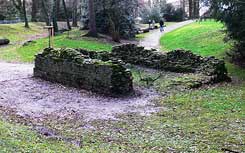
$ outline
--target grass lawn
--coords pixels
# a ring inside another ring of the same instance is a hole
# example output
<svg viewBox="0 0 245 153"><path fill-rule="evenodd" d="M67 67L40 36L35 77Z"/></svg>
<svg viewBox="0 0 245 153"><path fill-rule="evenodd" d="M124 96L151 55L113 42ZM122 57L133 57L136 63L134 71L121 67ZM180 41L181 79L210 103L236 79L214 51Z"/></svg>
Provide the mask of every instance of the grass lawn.
<svg viewBox="0 0 245 153"><path fill-rule="evenodd" d="M203 56L210 56L223 57L225 51L229 50L229 44L223 42L223 39L225 35L223 27L225 26L221 23L220 23L213 21L207 21L205 22L198 23L193 23L184 27L178 29L174 31L168 33L163 36L160 41L163 50L168 50L166 51L172 50L178 48L183 48L188 50L192 50L195 53L199 54Z"/></svg>
<svg viewBox="0 0 245 153"><path fill-rule="evenodd" d="M35 35L41 34L45 33L45 30L43 28L44 24L42 23L30 23L30 29L24 28L24 23L19 23L15 24L1 24L0 27L0 37L4 37L10 39L11 43L16 43L20 41L22 41L28 37Z"/></svg>
<svg viewBox="0 0 245 153"><path fill-rule="evenodd" d="M78 33L82 33L78 30L77 30L70 32L69 37L67 33L62 34L55 37L54 40L54 47L57 48L82 48L90 50L99 51L109 51L112 49L112 45L108 43L106 43L100 42L94 39L83 38L79 37L75 37L74 35ZM17 49L17 54L18 52L21 61L26 62L32 62L34 59L34 55L46 48L48 44L48 38L38 39L35 43L31 43L31 44L27 46L23 46Z"/></svg>
<svg viewBox="0 0 245 153"><path fill-rule="evenodd" d="M70 145L60 141L51 140L45 139L46 138L40 136L35 132L32 131L26 127L21 125L15 125L7 123L3 121L0 121L0 151L1 153L20 152L71 152L76 150L78 149L74 146Z"/></svg>
<svg viewBox="0 0 245 153"><path fill-rule="evenodd" d="M150 34L150 32L148 33L141 33L136 35L136 40L140 40L145 38L146 37Z"/></svg>
<svg viewBox="0 0 245 153"><path fill-rule="evenodd" d="M49 140L33 132L26 127L18 126L4 122L0 122L0 147L7 152L23 151L24 152L75 152L131 152L212 152L224 152L224 150L229 150L241 152L245 149L244 144L245 139L243 135L244 130L245 104L244 106L245 92L245 86L233 85L226 84L226 85L179 93L172 95L167 98L154 101L157 105L166 108L168 108L150 116L143 117L136 114L131 114L121 115L119 121L102 121L98 120L90 123L94 130L85 131L80 128L83 124L78 120L73 120L70 123L68 119L59 123L56 119L53 124L47 123L46 126L55 129L65 137L79 138L83 141L81 148L73 146L68 143L56 140Z"/></svg>
<svg viewBox="0 0 245 153"><path fill-rule="evenodd" d="M222 23L213 21L214 20L208 20L210 21L201 22L201 23L197 22L183 27L168 33L163 36L160 41L162 48L162 50L169 51L179 48L182 48L187 50L191 50L193 53L198 54L204 56L214 56L217 58L224 59L226 55L225 52L229 51L231 45L230 43L226 43L223 41L225 37L224 26ZM245 70L238 67L228 62L226 62L227 67L230 74L243 80L245 79Z"/></svg>
<svg viewBox="0 0 245 153"><path fill-rule="evenodd" d="M29 30L24 28L22 24L0 25L0 36L3 37L9 38L11 41L12 45L7 46L2 48L0 48L0 58L1 60L18 62L33 62L34 58L34 55L41 51L45 48L48 47L48 38L43 38L36 40L32 43L26 46L22 46L23 43L32 35L37 35L42 33L46 33L43 30L42 24L35 24L31 23L30 25L31 29ZM86 32L78 30L74 30L70 32L69 31L69 36L67 32L66 33L55 36L54 41L54 47L63 48L63 47L72 48L82 48L92 50L96 50L110 51L113 45L106 42L103 42L99 41L96 39L88 38L84 38L80 36Z"/></svg>

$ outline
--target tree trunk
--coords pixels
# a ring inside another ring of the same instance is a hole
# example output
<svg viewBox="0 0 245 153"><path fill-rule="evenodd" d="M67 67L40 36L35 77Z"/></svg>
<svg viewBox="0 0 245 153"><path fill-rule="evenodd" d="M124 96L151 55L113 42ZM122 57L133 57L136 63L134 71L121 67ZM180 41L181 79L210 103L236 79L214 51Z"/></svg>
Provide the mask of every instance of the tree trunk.
<svg viewBox="0 0 245 153"><path fill-rule="evenodd" d="M184 12L186 12L186 0L182 0L182 7ZM185 20L185 17L186 13L183 13L183 18L182 16L183 20Z"/></svg>
<svg viewBox="0 0 245 153"><path fill-rule="evenodd" d="M25 27L28 28L29 28L28 19L27 20L26 5L26 1L24 0L23 1L19 0L12 0L13 4L15 7L19 12L22 18L23 16L25 23Z"/></svg>
<svg viewBox="0 0 245 153"><path fill-rule="evenodd" d="M23 7L23 14L25 22L25 27L28 28L29 28L29 25L27 17L26 8L26 2L27 1L23 0L23 5L22 3Z"/></svg>
<svg viewBox="0 0 245 153"><path fill-rule="evenodd" d="M97 37L98 36L96 26L95 12L94 9L94 2L93 0L89 0L89 30L88 35L93 37Z"/></svg>
<svg viewBox="0 0 245 153"><path fill-rule="evenodd" d="M66 18L67 26L70 31L71 29L70 22L69 21L69 17L67 12L67 8L66 5L65 0L62 0L64 11Z"/></svg>
<svg viewBox="0 0 245 153"><path fill-rule="evenodd" d="M45 4L46 3L45 0L41 0L42 11L43 11L45 18L46 25L49 26L51 25L51 23L48 11Z"/></svg>
<svg viewBox="0 0 245 153"><path fill-rule="evenodd" d="M193 17L193 0L189 0L189 18L192 19Z"/></svg>
<svg viewBox="0 0 245 153"><path fill-rule="evenodd" d="M56 5L57 3L56 8L57 6L57 12L56 13L57 17L58 17L60 10L60 2L62 1L58 0L57 0Z"/></svg>
<svg viewBox="0 0 245 153"><path fill-rule="evenodd" d="M199 11L200 4L199 0L194 0L194 16L195 18L199 18L199 14L200 16Z"/></svg>
<svg viewBox="0 0 245 153"><path fill-rule="evenodd" d="M77 21L77 10L78 0L73 0L73 6L72 19L72 25L73 27L77 27L78 26Z"/></svg>
<svg viewBox="0 0 245 153"><path fill-rule="evenodd" d="M54 31L57 32L58 32L58 28L57 19L57 0L54 0L53 9L52 15L53 23Z"/></svg>
<svg viewBox="0 0 245 153"><path fill-rule="evenodd" d="M150 0L148 0L148 5L151 9L152 3L152 1Z"/></svg>
<svg viewBox="0 0 245 153"><path fill-rule="evenodd" d="M37 18L38 6L38 1L36 0L32 0L32 6L31 19L32 22L37 22Z"/></svg>

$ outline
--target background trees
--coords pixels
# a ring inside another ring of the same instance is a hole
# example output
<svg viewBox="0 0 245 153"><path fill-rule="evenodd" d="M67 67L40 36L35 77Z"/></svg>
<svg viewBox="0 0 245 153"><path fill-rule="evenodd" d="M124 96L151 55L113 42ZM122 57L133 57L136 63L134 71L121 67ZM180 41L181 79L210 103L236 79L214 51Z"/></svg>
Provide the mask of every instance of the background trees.
<svg viewBox="0 0 245 153"><path fill-rule="evenodd" d="M67 29L70 29L70 24L71 20L73 26L78 26L78 19L80 18L81 0L0 0L0 20L8 20L10 23L12 19L13 20L20 19L24 21L27 28L29 26L28 21L35 22L46 22L47 26L48 25L55 19L58 21L63 21L67 22Z"/></svg>
<svg viewBox="0 0 245 153"><path fill-rule="evenodd" d="M211 6L211 7L214 12L214 16L217 20L222 22L225 23L227 30L227 35L229 39L235 40L233 47L233 52L231 55L233 61L240 65L245 67L245 2L241 0L210 0L208 1Z"/></svg>
<svg viewBox="0 0 245 153"><path fill-rule="evenodd" d="M25 23L25 27L28 28L29 28L28 19L27 19L26 4L26 0L12 0L12 2L15 8L18 10L21 17L24 18Z"/></svg>
<svg viewBox="0 0 245 153"><path fill-rule="evenodd" d="M189 18L192 18L190 19L195 18L197 18L201 15L199 14L200 8L200 0L188 0L189 10Z"/></svg>
<svg viewBox="0 0 245 153"><path fill-rule="evenodd" d="M68 29L71 30L71 28L68 14L65 0L62 0L62 2L64 10L66 20ZM59 5L58 4L58 6L59 6Z"/></svg>
<svg viewBox="0 0 245 153"><path fill-rule="evenodd" d="M11 19L11 20L16 19L18 13L15 7L13 7L12 0L0 0L0 20Z"/></svg>
<svg viewBox="0 0 245 153"><path fill-rule="evenodd" d="M89 5L88 3L89 7L89 31L88 35L90 36L97 37L97 30L96 26L95 13L94 4L94 0L89 0Z"/></svg>
<svg viewBox="0 0 245 153"><path fill-rule="evenodd" d="M98 32L103 33L114 35L119 35L124 38L131 38L135 36L134 19L134 17L135 11L138 5L138 0L94 0L95 21ZM82 18L83 28L87 28L89 24L89 11L88 0L84 0L82 4Z"/></svg>
<svg viewBox="0 0 245 153"><path fill-rule="evenodd" d="M162 18L165 18L166 21L183 21L187 16L184 9L186 5L185 6L186 2L187 1L183 0L178 1L181 2L182 5L181 5L177 7L170 3L169 2L168 4L166 0L155 0L151 1L148 1L147 5L145 5L142 7L140 16L142 17L144 23L148 23L149 20L153 20L157 22Z"/></svg>
<svg viewBox="0 0 245 153"><path fill-rule="evenodd" d="M36 0L32 0L32 2L31 6L32 4L31 9L32 9L31 14L31 21L33 22L37 22L38 21L38 17L37 17L39 9L38 9L40 5L40 1Z"/></svg>
<svg viewBox="0 0 245 153"><path fill-rule="evenodd" d="M187 16L184 9L182 7L180 8L176 8L171 4L166 4L165 9L163 11L163 16L166 20L167 21L173 21L171 22L176 21L174 22L178 21L177 22L185 20L185 19Z"/></svg>
<svg viewBox="0 0 245 153"><path fill-rule="evenodd" d="M141 11L140 15L143 20L143 24L144 22L145 24L148 23L149 20L154 20L155 22L159 22L162 17L160 7L156 6L153 7L145 6L141 9Z"/></svg>
<svg viewBox="0 0 245 153"><path fill-rule="evenodd" d="M77 19L78 17L78 13L79 5L78 7L79 3L78 0L73 0L72 7L72 25L73 27L77 27L78 25L77 21L78 23Z"/></svg>

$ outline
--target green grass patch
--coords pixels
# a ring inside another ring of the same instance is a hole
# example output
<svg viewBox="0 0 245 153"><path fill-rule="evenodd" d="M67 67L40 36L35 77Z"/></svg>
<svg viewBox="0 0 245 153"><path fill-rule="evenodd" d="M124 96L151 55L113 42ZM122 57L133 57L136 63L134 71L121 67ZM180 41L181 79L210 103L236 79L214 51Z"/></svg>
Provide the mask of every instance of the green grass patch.
<svg viewBox="0 0 245 153"><path fill-rule="evenodd" d="M162 118L163 124L169 124L170 127L175 127L181 131L183 135L190 136L191 141L193 141L191 146L195 151L200 152L204 151L211 152L220 152L224 149L229 149L235 151L240 151L244 150L244 146L241 145L245 140L242 134L244 122L243 118L245 117L245 86L235 85L224 85L226 86L207 89L192 91L185 93L181 93L173 95L168 98L161 101L162 105L172 108L171 111L166 111L159 114Z"/></svg>
<svg viewBox="0 0 245 153"><path fill-rule="evenodd" d="M231 44L229 43L225 43L224 40L225 37L224 26L222 23L213 21L214 20L208 20L210 21L192 23L192 24L185 26L174 31L168 33L161 38L161 42L162 50L170 51L178 48L182 48L187 50L191 50L193 53L198 54L204 56L214 56L217 58L224 59L226 55L226 52L230 50L231 46ZM231 76L236 77L240 79L245 80L245 70L238 67L226 61L226 65Z"/></svg>
<svg viewBox="0 0 245 153"><path fill-rule="evenodd" d="M0 121L0 149L1 147L0 152L7 152L5 153L12 152L72 152L77 150L77 147L67 144L61 141L44 139L46 138L39 136L36 132L32 131L26 127L25 126L17 125L10 124L3 121Z"/></svg>
<svg viewBox="0 0 245 153"><path fill-rule="evenodd" d="M30 37L41 33L44 32L43 29L42 24L37 24L31 23L30 26L32 28L28 29L24 28L22 24L0 25L0 31L1 37L6 37L10 39L11 39L11 45L5 47L1 49L0 54L0 59L7 61L22 62L33 62L34 59L36 54L40 52L45 48L48 47L48 38L43 38L36 40L32 43L31 43L26 46L22 46L23 42ZM106 51L110 51L112 48L112 44L106 42L102 42L101 40L93 38L86 38L81 36L87 31L81 31L77 29L68 33L68 32L58 35L54 37L54 47L61 48L83 48L85 49L99 51L97 50Z"/></svg>
<svg viewBox="0 0 245 153"><path fill-rule="evenodd" d="M43 28L44 24L42 23L30 23L30 28L25 28L23 23L20 23L16 24L4 24L0 25L0 37L2 37L10 39L11 43L15 43L19 41L23 41L25 39L30 36L41 34L43 34L45 32Z"/></svg>
<svg viewBox="0 0 245 153"><path fill-rule="evenodd" d="M151 32L147 33L141 33L136 35L136 40L141 40L147 37L150 33Z"/></svg>
<svg viewBox="0 0 245 153"><path fill-rule="evenodd" d="M90 40L86 38L81 38L81 35L79 39L74 39L70 36L69 38L66 33L61 35L59 35L54 38L54 47L57 48L82 48L95 51L110 51L112 48L112 44L100 42L96 40ZM48 38L43 38L45 39L40 39L35 42L30 44L27 46L23 46L17 49L16 51L19 55L20 56L20 60L24 62L32 62L34 59L34 55L40 52L45 48L48 47ZM78 32L80 31L75 31Z"/></svg>
<svg viewBox="0 0 245 153"><path fill-rule="evenodd" d="M39 136L25 127L12 125L5 122L0 122L0 140L0 148L7 151L38 152L62 152L128 152L222 152L226 149L234 151L241 152L245 149L243 144L245 140L243 136L245 111L245 86L241 85L225 84L226 85L184 92L175 94L160 100L156 100L155 104L163 108L160 112L144 117L134 113L130 114L124 114L119 116L120 120L114 121L104 121L96 120L89 123L94 129L85 131L80 127L84 125L80 119L68 119L64 121L57 120L51 121L46 125L50 126L64 134L64 136L81 139L82 143L81 148L72 146L70 144L55 140L50 140Z"/></svg>
<svg viewBox="0 0 245 153"><path fill-rule="evenodd" d="M162 37L160 42L163 50L168 50L166 51L173 50L179 48L190 50L197 54L204 56L211 56L222 57L224 56L224 52L229 50L230 44L228 43L224 43L223 39L225 38L224 26L222 23L216 22L211 20L211 21L200 22L193 23L168 33Z"/></svg>

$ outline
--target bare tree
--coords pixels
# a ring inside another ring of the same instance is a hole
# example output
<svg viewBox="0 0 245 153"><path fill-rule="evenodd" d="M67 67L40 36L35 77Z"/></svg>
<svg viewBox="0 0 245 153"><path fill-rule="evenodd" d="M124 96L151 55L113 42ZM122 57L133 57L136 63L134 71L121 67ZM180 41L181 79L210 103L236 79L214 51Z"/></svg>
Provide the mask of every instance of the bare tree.
<svg viewBox="0 0 245 153"><path fill-rule="evenodd" d="M194 7L193 14L195 15L192 15L196 18L197 18L201 15L199 14L200 8L200 0L194 0Z"/></svg>
<svg viewBox="0 0 245 153"><path fill-rule="evenodd" d="M78 6L77 8L78 4L78 0L73 0L73 4L72 9L73 9L72 14L72 25L73 27L77 27L78 26L77 21L77 14Z"/></svg>
<svg viewBox="0 0 245 153"><path fill-rule="evenodd" d="M28 19L27 19L26 6L26 0L23 0L23 12L25 23L25 27L28 28L29 28Z"/></svg>
<svg viewBox="0 0 245 153"><path fill-rule="evenodd" d="M60 11L60 7L61 3L60 5L61 1L62 0L57 0L56 4L57 10L56 14L57 12L57 17Z"/></svg>
<svg viewBox="0 0 245 153"><path fill-rule="evenodd" d="M200 0L189 0L189 17L192 18L198 18L199 17L200 5Z"/></svg>
<svg viewBox="0 0 245 153"><path fill-rule="evenodd" d="M32 5L31 18L32 23L33 22L37 22L37 18L38 8L38 2L39 4L38 0L32 0Z"/></svg>
<svg viewBox="0 0 245 153"><path fill-rule="evenodd" d="M43 12L45 17L46 25L51 25L51 21L50 20L51 16L51 12L47 10L49 9L47 8L46 3L47 3L46 0L41 0L42 12Z"/></svg>
<svg viewBox="0 0 245 153"><path fill-rule="evenodd" d="M57 32L58 32L58 28L57 17L57 0L53 0L53 8L52 15L53 23L54 31Z"/></svg>
<svg viewBox="0 0 245 153"><path fill-rule="evenodd" d="M71 29L69 18L67 11L67 9L66 5L65 0L62 0L64 11L66 18L67 26L70 31Z"/></svg>
<svg viewBox="0 0 245 153"><path fill-rule="evenodd" d="M189 18L193 18L193 0L189 0Z"/></svg>
<svg viewBox="0 0 245 153"><path fill-rule="evenodd" d="M19 0L12 0L13 4L17 10L18 10L21 15L22 16L23 16L25 23L25 27L28 28L29 28L29 26L26 10L26 0L21 0L23 1Z"/></svg>
<svg viewBox="0 0 245 153"><path fill-rule="evenodd" d="M96 37L98 36L97 32L96 23L95 15L94 4L94 0L89 0L89 31L87 35L89 36Z"/></svg>

